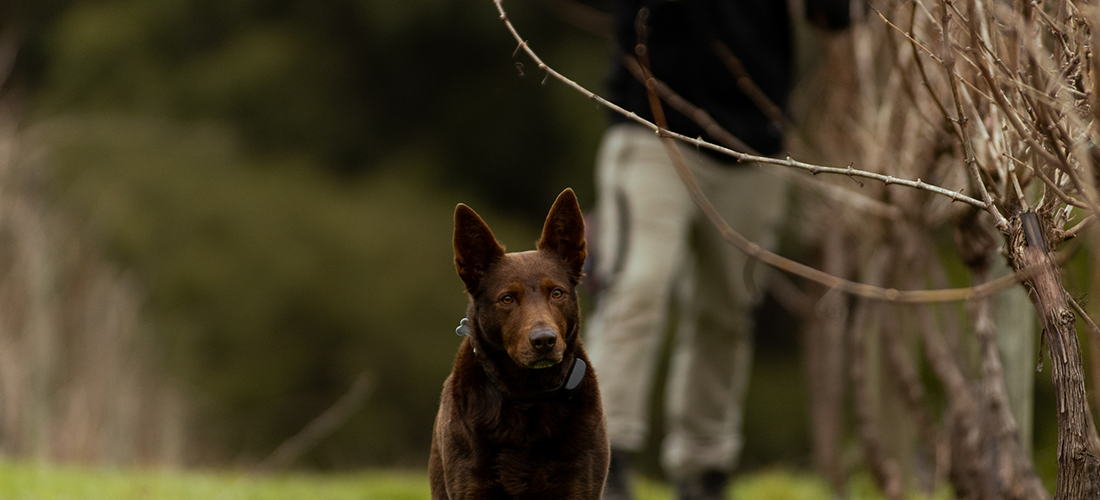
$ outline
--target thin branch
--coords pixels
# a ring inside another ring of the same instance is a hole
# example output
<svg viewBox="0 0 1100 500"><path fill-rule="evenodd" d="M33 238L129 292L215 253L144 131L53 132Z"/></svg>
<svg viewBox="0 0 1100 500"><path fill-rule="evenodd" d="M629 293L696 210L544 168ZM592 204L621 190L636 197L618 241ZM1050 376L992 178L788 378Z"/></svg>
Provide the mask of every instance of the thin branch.
<svg viewBox="0 0 1100 500"><path fill-rule="evenodd" d="M941 58L914 38L914 36L909 32L904 31L886 18L879 10L872 5L869 7L876 12L883 22L907 38L913 46L915 52L919 52L916 49L918 48L930 56L937 62L942 64L943 62ZM915 15L916 5L913 11Z"/></svg>
<svg viewBox="0 0 1100 500"><path fill-rule="evenodd" d="M681 96L665 83L650 74L660 98L683 115L691 119L703 128L704 132L727 147L753 154L759 154L755 150L724 128L705 110L696 106ZM626 54L621 54L622 63L633 76L645 86L647 80L647 75L636 57Z"/></svg>
<svg viewBox="0 0 1100 500"><path fill-rule="evenodd" d="M950 120L950 116L945 106L942 101L933 89L923 62L917 49L918 45L914 38L907 36L913 46L914 54L914 58L924 82L926 89L940 111L945 120ZM910 24L912 30L915 23L916 6L920 2L914 2L914 6ZM942 63L939 58L929 51L929 53L935 61ZM926 51L929 49L919 46Z"/></svg>
<svg viewBox="0 0 1100 500"><path fill-rule="evenodd" d="M307 451L315 446L322 439L330 434L351 417L364 403L377 384L372 374L362 373L356 378L348 392L328 409L308 424L299 432L278 446L274 452L254 468L252 472L270 472L284 469L289 466Z"/></svg>
<svg viewBox="0 0 1100 500"><path fill-rule="evenodd" d="M712 50L719 58L735 78L738 86L741 90L772 122L776 126L781 130L789 130L793 128L792 124L783 112L752 79L740 60L725 43L716 38L711 41Z"/></svg>
<svg viewBox="0 0 1100 500"><path fill-rule="evenodd" d="M1010 159L1013 163L1021 165L1033 172L1063 203L1080 208L1088 209L1088 205L1068 195L1062 190L1058 186L1055 182L1048 177L1041 169L1032 167L1032 166L1006 153L1001 153L1006 157Z"/></svg>
<svg viewBox="0 0 1100 500"><path fill-rule="evenodd" d="M1071 304L1081 319L1085 322L1088 327L1090 341L1100 343L1100 328L1083 308L1073 297L1066 293L1065 296L1066 300Z"/></svg>
<svg viewBox="0 0 1100 500"><path fill-rule="evenodd" d="M1018 202L1023 211L1031 211L1031 209L1021 185L1017 172L1015 159L1005 153L1001 155L1009 160L1007 164L1007 174L1014 192L1016 193ZM994 128L994 141L998 147L1002 150L1008 149L1007 144L1007 140L1004 128ZM995 155L995 148L991 147L990 153Z"/></svg>
<svg viewBox="0 0 1100 500"><path fill-rule="evenodd" d="M960 135L964 138L963 143L965 159L964 160L971 178L972 187L977 190L984 204L983 208L993 215L995 224L1002 232L1007 232L1009 226L1007 221L997 208L981 176L971 140L968 131L968 116L964 112L954 68L955 64L954 52L952 52L949 31L951 16L948 10L953 8L953 0L940 0L944 10L942 18L943 26L943 48L945 53L942 57L953 99L957 116L954 123L960 130Z"/></svg>
<svg viewBox="0 0 1100 500"><path fill-rule="evenodd" d="M564 22L593 35L610 38L613 34L613 16L576 0L545 0L545 4Z"/></svg>
<svg viewBox="0 0 1100 500"><path fill-rule="evenodd" d="M805 176L786 169L776 169L772 171L808 190L812 190L827 198L878 216L896 220L902 215L897 207L854 191L832 184L812 181ZM682 97L660 79L650 76L654 80L659 97L670 106L699 125L710 136L727 147L755 153L753 149L724 128L705 111ZM647 80L645 72L635 57L620 53L622 63L635 78L644 85Z"/></svg>
<svg viewBox="0 0 1100 500"><path fill-rule="evenodd" d="M1097 219L1095 214L1090 214L1077 224L1068 230L1061 231L1060 233L1056 232L1056 235L1060 237L1063 241L1075 238L1081 230L1093 225Z"/></svg>

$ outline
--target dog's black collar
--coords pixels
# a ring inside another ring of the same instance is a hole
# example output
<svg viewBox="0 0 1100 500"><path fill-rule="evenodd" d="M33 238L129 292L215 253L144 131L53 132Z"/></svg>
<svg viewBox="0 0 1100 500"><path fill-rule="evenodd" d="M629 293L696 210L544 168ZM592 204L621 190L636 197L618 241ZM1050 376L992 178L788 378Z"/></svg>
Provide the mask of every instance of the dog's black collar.
<svg viewBox="0 0 1100 500"><path fill-rule="evenodd" d="M528 397L512 396L516 399L528 401L542 401L556 398L566 400L572 399L580 389L587 371L587 365L582 359L574 357L569 369L562 381L557 387ZM474 353L482 366L484 371L501 392L506 394L510 393L492 371L486 368L477 348L477 343L470 331L470 322L468 318L462 318L456 330L457 335L470 337Z"/></svg>
<svg viewBox="0 0 1100 500"><path fill-rule="evenodd" d="M566 400L572 399L580 389L587 371L587 365L582 359L574 357L573 361L566 375L558 386L552 389L530 396L522 396L510 395L511 398L522 401L533 402L543 401L555 399ZM509 394L508 390L504 388L503 384L490 370L485 370L485 372L502 393Z"/></svg>
<svg viewBox="0 0 1100 500"><path fill-rule="evenodd" d="M580 389L587 371L587 365L581 358L574 357L570 367L562 381L558 386L553 389L544 392L527 399L539 401L556 398L567 400L572 399Z"/></svg>
<svg viewBox="0 0 1100 500"><path fill-rule="evenodd" d="M565 399L570 399L579 391L587 372L587 365L582 359L574 357L574 360L571 366L561 384L554 390L564 395Z"/></svg>

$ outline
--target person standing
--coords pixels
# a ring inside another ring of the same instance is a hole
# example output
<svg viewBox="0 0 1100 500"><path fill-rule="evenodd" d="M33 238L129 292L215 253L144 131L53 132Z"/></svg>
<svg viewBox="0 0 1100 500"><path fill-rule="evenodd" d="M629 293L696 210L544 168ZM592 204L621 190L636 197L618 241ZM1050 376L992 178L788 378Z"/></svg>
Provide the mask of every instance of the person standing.
<svg viewBox="0 0 1100 500"><path fill-rule="evenodd" d="M615 114L602 140L596 166L597 204L592 273L601 286L587 331L591 359L599 377L613 456L603 499L630 500L630 456L643 448L649 432L648 407L670 310L674 305L677 318L665 404L667 431L662 444L662 464L683 500L723 499L729 473L736 467L742 445L742 408L752 362L752 309L759 299L745 282L763 283L746 275L747 256L726 243L692 201L669 161L659 136L621 116ZM653 75L690 102L706 111L724 128L760 154L773 155L782 149L782 128L764 108L763 101L783 110L792 84L793 51L787 0L616 0L615 19L616 56L610 80L609 100L652 121L646 88L623 64L624 54L634 54L639 39L636 27L639 11L646 7L646 46ZM684 156L704 192L735 230L765 248L773 248L786 206L786 183L754 167L708 151L684 148ZM835 29L848 25L848 0L806 0L806 14L817 24ZM691 119L666 107L669 130L714 141ZM731 55L767 100L747 94L728 65Z"/></svg>

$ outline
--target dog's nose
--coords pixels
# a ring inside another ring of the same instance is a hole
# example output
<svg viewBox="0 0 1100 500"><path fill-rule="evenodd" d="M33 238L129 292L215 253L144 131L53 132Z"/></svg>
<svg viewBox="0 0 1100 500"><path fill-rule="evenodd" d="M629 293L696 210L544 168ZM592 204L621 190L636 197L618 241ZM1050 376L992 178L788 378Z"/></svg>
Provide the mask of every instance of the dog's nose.
<svg viewBox="0 0 1100 500"><path fill-rule="evenodd" d="M549 351L556 345L556 333L551 328L543 328L532 331L529 335L529 337L531 344L537 352L544 353Z"/></svg>

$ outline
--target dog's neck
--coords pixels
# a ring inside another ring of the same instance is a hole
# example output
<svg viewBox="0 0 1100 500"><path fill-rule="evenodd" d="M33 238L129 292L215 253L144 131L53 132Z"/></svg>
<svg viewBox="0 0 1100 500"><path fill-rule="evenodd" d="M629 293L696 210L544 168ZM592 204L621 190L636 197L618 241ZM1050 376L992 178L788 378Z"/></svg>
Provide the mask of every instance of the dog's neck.
<svg viewBox="0 0 1100 500"><path fill-rule="evenodd" d="M510 391L491 370L487 369L483 361L479 360L488 377L502 394L511 399L529 402L552 400L570 400L580 389L587 371L587 364L580 358L573 356L569 368L559 384L554 388L531 395L524 396L511 393Z"/></svg>
<svg viewBox="0 0 1100 500"><path fill-rule="evenodd" d="M500 357L499 361L506 363L512 362L506 353L489 352L482 348L478 339L476 321L463 317L456 331L459 336L468 336L470 347L479 366L497 390L501 392L506 398L524 401L567 400L572 398L580 389L583 384L588 367L584 360L577 357L571 352L567 352L561 364L568 362L569 366L560 382L553 388L529 394L523 394L504 383L496 362L489 357L493 356Z"/></svg>

